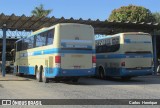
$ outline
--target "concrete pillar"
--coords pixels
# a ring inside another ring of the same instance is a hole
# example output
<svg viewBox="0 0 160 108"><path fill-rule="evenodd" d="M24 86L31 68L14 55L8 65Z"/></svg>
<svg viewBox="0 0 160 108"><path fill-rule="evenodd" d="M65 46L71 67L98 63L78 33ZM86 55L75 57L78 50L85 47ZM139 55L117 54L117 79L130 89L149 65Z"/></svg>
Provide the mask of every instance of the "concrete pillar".
<svg viewBox="0 0 160 108"><path fill-rule="evenodd" d="M3 30L2 28L3 32L3 44L2 57L2 76L5 77L6 72L5 67L6 69L6 32L7 28L6 30L6 24L3 24Z"/></svg>
<svg viewBox="0 0 160 108"><path fill-rule="evenodd" d="M157 75L157 55L156 42L156 34L154 29L153 40L153 50L154 64L154 75Z"/></svg>

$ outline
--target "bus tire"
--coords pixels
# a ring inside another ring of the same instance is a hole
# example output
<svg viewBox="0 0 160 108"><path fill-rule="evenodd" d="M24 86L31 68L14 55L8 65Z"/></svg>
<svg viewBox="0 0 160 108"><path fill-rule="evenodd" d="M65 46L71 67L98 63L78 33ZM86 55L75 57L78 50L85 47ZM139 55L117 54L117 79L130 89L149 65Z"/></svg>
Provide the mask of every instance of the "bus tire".
<svg viewBox="0 0 160 108"><path fill-rule="evenodd" d="M122 77L120 78L124 81L127 81L131 79L133 77Z"/></svg>
<svg viewBox="0 0 160 108"><path fill-rule="evenodd" d="M99 67L98 72L100 80L101 79L105 79L104 70L102 67Z"/></svg>
<svg viewBox="0 0 160 108"><path fill-rule="evenodd" d="M41 70L40 70L42 74L42 81L45 83L49 83L49 77L48 79L45 75L44 77L44 71L42 67Z"/></svg>
<svg viewBox="0 0 160 108"><path fill-rule="evenodd" d="M40 71L39 72L37 68L36 70L36 79L38 82L42 82L42 73Z"/></svg>

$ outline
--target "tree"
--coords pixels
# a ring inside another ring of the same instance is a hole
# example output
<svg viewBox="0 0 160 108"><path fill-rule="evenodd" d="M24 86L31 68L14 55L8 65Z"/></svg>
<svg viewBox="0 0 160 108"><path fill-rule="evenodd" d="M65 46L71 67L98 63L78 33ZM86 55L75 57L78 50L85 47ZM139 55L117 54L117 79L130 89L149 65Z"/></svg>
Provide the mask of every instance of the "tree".
<svg viewBox="0 0 160 108"><path fill-rule="evenodd" d="M156 12L154 13L153 14L154 19L155 17L155 22L160 24L160 12ZM160 30L156 30L154 31L156 35L160 35ZM160 54L159 53L159 55L160 55Z"/></svg>
<svg viewBox="0 0 160 108"><path fill-rule="evenodd" d="M153 14L154 19L155 17L155 22L160 23L160 12L156 12L154 13Z"/></svg>
<svg viewBox="0 0 160 108"><path fill-rule="evenodd" d="M47 17L52 11L51 9L45 10L43 5L41 3L40 6L34 8L36 9L32 10L31 14L32 12L32 15L39 17L42 17L43 16Z"/></svg>
<svg viewBox="0 0 160 108"><path fill-rule="evenodd" d="M141 6L128 5L130 6L125 6L121 7L118 9L114 9L109 17L108 21L109 19L109 21L113 20L118 21L127 21L136 22L134 21L141 22L154 22L155 20L150 10L145 8Z"/></svg>

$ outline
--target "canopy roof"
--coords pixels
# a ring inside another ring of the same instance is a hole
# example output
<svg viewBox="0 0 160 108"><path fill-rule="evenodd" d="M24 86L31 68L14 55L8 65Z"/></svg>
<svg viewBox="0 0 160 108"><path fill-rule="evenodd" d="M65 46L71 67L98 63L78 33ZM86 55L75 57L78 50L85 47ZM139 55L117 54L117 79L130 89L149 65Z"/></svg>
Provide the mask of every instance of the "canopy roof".
<svg viewBox="0 0 160 108"><path fill-rule="evenodd" d="M95 29L95 33L98 34L105 34L113 32L121 32L126 31L124 32L131 31L137 31L150 32L154 30L155 29L160 29L160 25L159 23L147 22L136 22L124 21L126 22L118 21L110 21L104 20L106 21L100 21L99 19L95 20L90 20L92 19L85 20L81 18L79 19L73 19L72 17L68 19L66 19L63 17L59 18L55 18L54 16L49 18L47 17L26 16L25 15L19 16L17 16L13 14L9 16L10 15L4 15L2 12L0 15L0 28L1 30L4 26L5 23L6 27L6 28L15 31L13 30L24 31L22 30L29 31L34 31L39 29L43 27L48 27L58 23L76 23L87 24L92 25Z"/></svg>

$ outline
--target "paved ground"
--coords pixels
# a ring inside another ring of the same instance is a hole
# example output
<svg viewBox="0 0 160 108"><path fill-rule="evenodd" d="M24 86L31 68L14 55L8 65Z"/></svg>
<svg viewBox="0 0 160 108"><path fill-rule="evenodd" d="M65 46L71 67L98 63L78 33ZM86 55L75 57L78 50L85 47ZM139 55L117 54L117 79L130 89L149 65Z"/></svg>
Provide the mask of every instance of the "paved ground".
<svg viewBox="0 0 160 108"><path fill-rule="evenodd" d="M133 78L132 80L128 81L122 81L118 79L107 80L103 80L92 78L81 78L78 83L64 82L57 83L53 82L48 83L46 84L37 82L34 77L19 77L11 75L8 75L5 77L0 76L0 98L3 99L160 99L160 76L155 76L141 77ZM81 105L81 106L75 106L81 108L84 107L94 107L92 106ZM127 108L128 106L113 106L115 107L125 107ZM76 107L73 105L74 106L68 106L67 107L72 108ZM105 106L93 106L96 107L107 107ZM55 106L58 107L66 107L66 106ZM160 106L155 106L159 108L160 108ZM134 107L138 107L136 106L131 106ZM45 106L40 106L43 107Z"/></svg>

